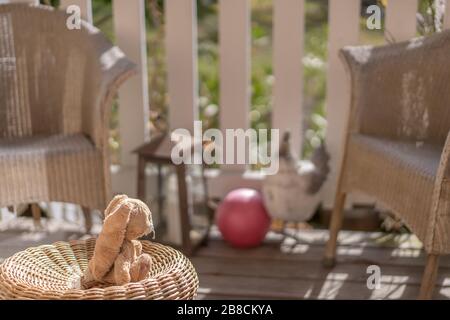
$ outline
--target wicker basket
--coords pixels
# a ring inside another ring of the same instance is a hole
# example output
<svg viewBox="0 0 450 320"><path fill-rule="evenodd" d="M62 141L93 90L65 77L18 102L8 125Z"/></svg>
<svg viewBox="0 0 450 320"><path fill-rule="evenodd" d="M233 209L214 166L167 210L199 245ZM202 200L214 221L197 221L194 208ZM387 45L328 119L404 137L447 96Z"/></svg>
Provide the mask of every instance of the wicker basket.
<svg viewBox="0 0 450 320"><path fill-rule="evenodd" d="M187 258L175 249L152 242L142 241L143 251L151 255L153 259L153 263L149 278L142 281L121 286L102 286L85 290L78 289L76 284L87 267L89 258L92 256L96 239L91 239L66 242L58 242L51 245L45 245L24 250L5 260L0 266L0 299L7 299L142 299L194 299L198 288L198 278L196 272L191 263Z"/></svg>

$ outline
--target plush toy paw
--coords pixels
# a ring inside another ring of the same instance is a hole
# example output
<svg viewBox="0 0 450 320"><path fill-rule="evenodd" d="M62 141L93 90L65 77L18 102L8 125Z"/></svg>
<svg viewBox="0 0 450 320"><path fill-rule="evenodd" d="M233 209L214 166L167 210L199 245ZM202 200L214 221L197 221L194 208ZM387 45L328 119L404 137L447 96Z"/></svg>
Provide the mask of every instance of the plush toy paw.
<svg viewBox="0 0 450 320"><path fill-rule="evenodd" d="M148 277L152 262L151 257L147 254L143 253L145 254L140 255L138 259L132 265L130 270L131 280L133 282L137 282L145 279Z"/></svg>
<svg viewBox="0 0 450 320"><path fill-rule="evenodd" d="M80 282L80 287L83 289L88 289L94 286L96 282L96 281L89 268L87 268L82 276L81 275Z"/></svg>

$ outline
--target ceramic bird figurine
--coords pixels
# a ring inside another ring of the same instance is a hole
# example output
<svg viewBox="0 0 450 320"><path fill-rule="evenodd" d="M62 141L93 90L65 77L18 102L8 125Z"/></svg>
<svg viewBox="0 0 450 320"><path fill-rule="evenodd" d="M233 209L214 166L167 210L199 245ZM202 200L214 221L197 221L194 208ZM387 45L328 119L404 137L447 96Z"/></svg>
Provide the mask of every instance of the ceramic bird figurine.
<svg viewBox="0 0 450 320"><path fill-rule="evenodd" d="M305 222L311 218L320 203L320 190L326 179L329 172L329 156L323 144L315 150L310 160L303 161L299 162L296 156L291 152L290 143L290 133L286 132L283 137L279 151L279 170L277 174L266 176L262 188L265 204L272 218L288 222Z"/></svg>

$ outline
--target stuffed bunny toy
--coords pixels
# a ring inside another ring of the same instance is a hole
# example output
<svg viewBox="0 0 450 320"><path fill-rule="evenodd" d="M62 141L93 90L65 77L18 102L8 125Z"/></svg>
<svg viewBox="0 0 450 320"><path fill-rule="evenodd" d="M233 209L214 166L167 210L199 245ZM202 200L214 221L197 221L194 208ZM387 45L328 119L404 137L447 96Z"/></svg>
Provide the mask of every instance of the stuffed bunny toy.
<svg viewBox="0 0 450 320"><path fill-rule="evenodd" d="M150 256L146 253L142 253L142 246L140 242L136 240L140 237L154 232L151 213L146 204L139 200L129 198L125 195L117 195L110 203L105 211L105 216L103 228L97 239L93 255L81 280L81 286L86 289L97 284L122 285L132 282L137 282L144 279L148 276L152 261Z"/></svg>

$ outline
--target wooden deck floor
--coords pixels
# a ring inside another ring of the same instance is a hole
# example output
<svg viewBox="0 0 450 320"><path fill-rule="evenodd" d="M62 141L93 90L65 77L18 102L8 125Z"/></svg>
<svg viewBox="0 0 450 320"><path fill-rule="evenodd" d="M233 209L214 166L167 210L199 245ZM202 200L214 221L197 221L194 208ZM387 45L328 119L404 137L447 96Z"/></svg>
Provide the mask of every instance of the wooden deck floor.
<svg viewBox="0 0 450 320"><path fill-rule="evenodd" d="M331 270L324 269L321 265L321 260L327 235L327 231L302 231L294 235L297 239L272 234L263 246L248 250L233 249L226 244L216 235L207 247L200 249L192 260L198 272L200 281L199 299L351 299L415 299L418 293L424 264L424 254L420 243L414 236L406 235L395 236L381 233L342 232L340 236L341 245L338 251L338 264ZM442 257L438 285L433 299L450 299L450 257ZM366 286L369 275L366 268L371 265L379 265L381 273L381 285L379 289L371 290Z"/></svg>
<svg viewBox="0 0 450 320"><path fill-rule="evenodd" d="M212 239L207 247L201 248L191 260L199 273L200 285L198 299L370 299L415 299L418 293L424 262L424 255L419 242L412 236L407 235L395 236L380 233L342 232L340 237L341 245L338 251L338 264L334 269L328 270L321 267L321 260L327 235L326 230L291 232L289 237L271 233L265 244L258 248L246 250L233 249L220 239L217 231L212 231ZM51 221L46 224L46 230L42 232L30 231L32 226L17 218L9 221L7 225L0 223L0 261L16 252L28 247L63 240L78 238L82 236L80 223ZM450 299L450 257L442 257L435 299ZM381 285L380 289L370 290L367 286L367 269L368 265L379 265L381 273Z"/></svg>

